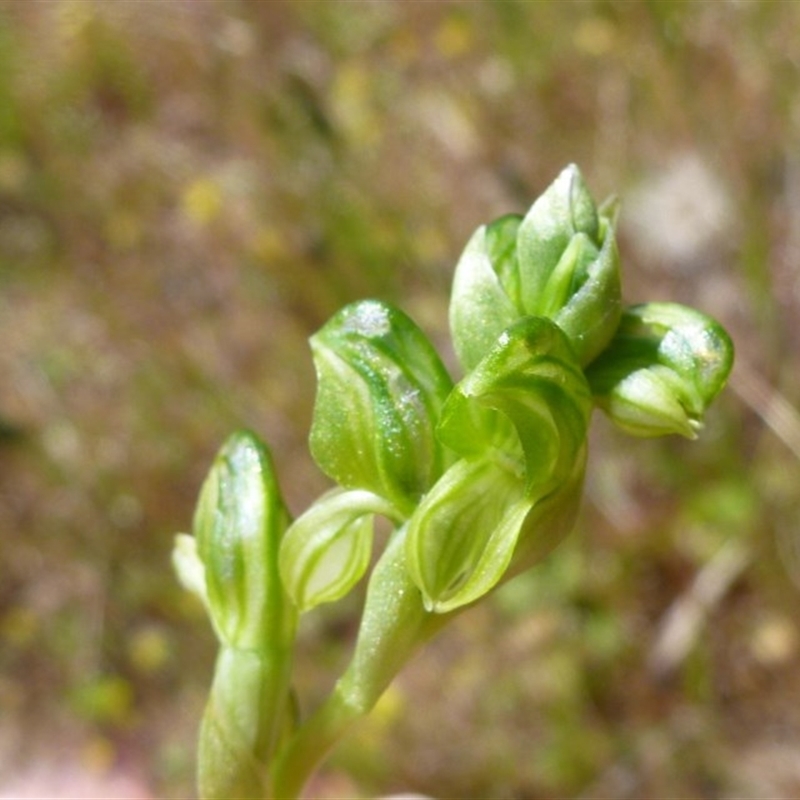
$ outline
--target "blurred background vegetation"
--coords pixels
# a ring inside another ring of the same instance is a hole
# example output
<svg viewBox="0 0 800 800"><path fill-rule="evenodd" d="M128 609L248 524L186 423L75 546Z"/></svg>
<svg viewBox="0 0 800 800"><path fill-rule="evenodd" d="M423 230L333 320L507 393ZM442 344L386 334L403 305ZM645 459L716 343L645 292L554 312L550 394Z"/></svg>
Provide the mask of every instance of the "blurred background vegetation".
<svg viewBox="0 0 800 800"><path fill-rule="evenodd" d="M686 300L723 321L739 349L735 373L698 442L628 440L597 418L587 495L577 532L545 564L461 619L406 670L371 718L320 773L314 797L367 797L404 789L444 798L799 797L800 793L800 416L800 5L739 1L415 2L22 1L0 5L0 797L191 797L196 727L216 647L199 606L178 588L169 564L173 533L189 527L195 497L214 452L232 428L250 425L271 443L289 505L298 514L326 485L305 450L315 383L306 339L342 303L373 295L401 304L447 354L446 303L453 267L473 228L507 211L524 211L567 162L577 162L598 199L614 191L622 197L621 239L627 300ZM360 602L357 597L314 614L302 628L297 680L309 708L347 657Z"/></svg>

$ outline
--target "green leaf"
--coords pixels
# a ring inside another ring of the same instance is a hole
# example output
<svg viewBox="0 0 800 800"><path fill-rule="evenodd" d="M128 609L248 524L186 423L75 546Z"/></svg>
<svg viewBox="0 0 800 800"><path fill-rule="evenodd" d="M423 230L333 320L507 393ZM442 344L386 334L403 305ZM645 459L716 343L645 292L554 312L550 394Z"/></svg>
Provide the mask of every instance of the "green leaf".
<svg viewBox="0 0 800 800"><path fill-rule="evenodd" d="M288 611L278 573L277 558L280 539L288 524L288 515L283 504L268 451L255 435L247 431L239 431L228 438L217 456L201 490L193 524L197 554L204 568L206 592L211 619L221 641L239 648L262 649L271 641L284 641L293 627L293 615Z"/></svg>
<svg viewBox="0 0 800 800"><path fill-rule="evenodd" d="M309 610L319 604L337 600L347 594L363 575L369 564L373 532L373 520L375 513L396 519L397 511L383 499L372 493L361 490L347 491L336 489L324 495L290 526L282 542L279 561L282 580L287 591L301 613Z"/></svg>
<svg viewBox="0 0 800 800"><path fill-rule="evenodd" d="M318 387L310 440L312 454L322 470L344 488L368 490L382 497L408 513L441 473L445 465L445 455L434 433L437 419L452 382L435 351L419 328L402 312L382 302L371 300L355 303L341 310L310 340L318 377Z"/></svg>
<svg viewBox="0 0 800 800"><path fill-rule="evenodd" d="M586 370L596 402L619 427L635 436L656 436L675 433L694 439L702 425L702 418L707 408L725 384L733 364L734 350L729 336L719 323L698 311L675 303L650 303L630 307L624 312L616 334L609 346Z"/></svg>

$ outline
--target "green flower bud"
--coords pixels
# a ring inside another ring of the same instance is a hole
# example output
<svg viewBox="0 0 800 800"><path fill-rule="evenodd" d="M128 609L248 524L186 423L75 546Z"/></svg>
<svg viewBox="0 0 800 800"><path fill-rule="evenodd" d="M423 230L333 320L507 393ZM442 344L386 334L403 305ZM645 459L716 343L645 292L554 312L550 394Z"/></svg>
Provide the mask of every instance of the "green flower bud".
<svg viewBox="0 0 800 800"><path fill-rule="evenodd" d="M362 490L347 491L335 489L320 498L289 527L282 542L279 559L280 571L285 588L301 613L322 603L335 601L347 594L363 575L369 564L373 533L373 520L375 513L394 518L398 514L389 503L376 495Z"/></svg>
<svg viewBox="0 0 800 800"><path fill-rule="evenodd" d="M444 474L410 518L406 541L409 573L422 592L427 609L442 613L472 602L495 587L511 564L518 546L528 555L549 550L555 539L541 521L562 512L563 500L574 510L576 493L561 488L581 482L586 458L586 435L591 407L591 394L568 341L558 326L544 318L528 317L511 326L474 370L455 387L443 411L439 433L444 442L465 456ZM557 508L540 515L538 505L552 496L559 497ZM557 526L557 537L564 535L564 525Z"/></svg>
<svg viewBox="0 0 800 800"><path fill-rule="evenodd" d="M503 330L522 316L545 316L556 322L566 333L581 365L587 364L608 344L617 326L621 309L619 263L614 233L616 206L611 202L597 209L577 168L573 165L566 168L532 207L524 219L511 214L477 230L456 267L450 310L450 324L457 355L466 371L475 367Z"/></svg>
<svg viewBox="0 0 800 800"><path fill-rule="evenodd" d="M401 311L378 301L363 301L344 307L310 340L318 377L318 388L310 439L311 452L321 469L343 487L370 491L384 498L403 511L409 512L438 477L445 465L444 452L435 435L435 423L452 383L437 354L419 328Z"/></svg>
<svg viewBox="0 0 800 800"><path fill-rule="evenodd" d="M200 800L226 800L231 797L262 798L271 794L264 766L279 745L292 715L289 687L290 654L297 614L283 589L278 570L278 548L288 521L267 449L250 431L233 433L221 448L203 485L194 518L194 548L189 537L179 536L174 557L182 582L204 599L214 628L222 644L200 731L198 781Z"/></svg>
<svg viewBox="0 0 800 800"><path fill-rule="evenodd" d="M648 303L628 308L624 313L616 335L609 346L586 371L596 402L619 427L631 434L646 437L677 433L695 439L706 409L725 384L733 363L733 345L727 333L716 321L696 310L675 303Z"/></svg>
<svg viewBox="0 0 800 800"><path fill-rule="evenodd" d="M288 524L288 515L281 498L270 457L264 445L251 432L241 431L232 435L222 447L201 490L193 524L197 554L204 567L206 594L212 622L221 642L243 649L262 649L266 640L285 639L284 627L292 628L293 615L286 610L285 597L278 573L277 556L281 537Z"/></svg>

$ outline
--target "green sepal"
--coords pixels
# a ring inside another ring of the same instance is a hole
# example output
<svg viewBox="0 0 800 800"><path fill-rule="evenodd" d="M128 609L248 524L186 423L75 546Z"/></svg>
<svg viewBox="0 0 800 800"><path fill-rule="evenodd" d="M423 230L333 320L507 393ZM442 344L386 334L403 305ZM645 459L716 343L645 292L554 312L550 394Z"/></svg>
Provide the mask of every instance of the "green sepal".
<svg viewBox="0 0 800 800"><path fill-rule="evenodd" d="M520 317L520 305L511 298L518 297L518 289L510 296L506 287L517 287L519 280L516 259L516 234L522 217L511 216L500 219L488 226L482 226L473 234L457 265L454 276L449 309L449 322L455 352L464 370L468 371L475 367L493 345L500 333Z"/></svg>
<svg viewBox="0 0 800 800"><path fill-rule="evenodd" d="M694 439L702 425L702 418L709 405L725 384L733 364L734 350L730 337L719 323L699 311L674 303L648 303L630 307L624 312L616 334L609 346L587 369L587 376L597 403L620 428L633 435L649 437L676 433Z"/></svg>
<svg viewBox="0 0 800 800"><path fill-rule="evenodd" d="M268 451L255 435L248 431L240 431L230 436L217 455L202 488L195 513L193 526L197 555L204 568L206 596L211 620L220 641L234 647L257 650L264 647L266 641L282 641L292 636L295 615L288 607L278 573L277 559L280 540L288 524L289 517L282 500Z"/></svg>
<svg viewBox="0 0 800 800"><path fill-rule="evenodd" d="M531 496L549 492L568 473L585 439L592 403L590 391L582 371L577 364L569 341L556 324L543 317L526 317L508 328L476 368L455 387L443 409L438 433L443 442L461 455L472 458L488 447L506 451L506 456L514 457L508 443L508 420L514 426L523 455L527 491Z"/></svg>
<svg viewBox="0 0 800 800"><path fill-rule="evenodd" d="M363 575L369 564L372 544L374 515L379 514L392 518L397 518L397 511L382 498L368 491L334 489L321 497L289 527L282 542L279 559L280 572L286 590L301 613L323 603L336 601L348 593Z"/></svg>
<svg viewBox="0 0 800 800"><path fill-rule="evenodd" d="M336 314L310 341L318 377L318 387L310 439L310 451L323 472L345 488L367 490L384 498L398 508L409 513L442 472L445 465L445 454L435 435L435 424L452 382L431 344L411 319L394 307L373 299L349 305Z"/></svg>

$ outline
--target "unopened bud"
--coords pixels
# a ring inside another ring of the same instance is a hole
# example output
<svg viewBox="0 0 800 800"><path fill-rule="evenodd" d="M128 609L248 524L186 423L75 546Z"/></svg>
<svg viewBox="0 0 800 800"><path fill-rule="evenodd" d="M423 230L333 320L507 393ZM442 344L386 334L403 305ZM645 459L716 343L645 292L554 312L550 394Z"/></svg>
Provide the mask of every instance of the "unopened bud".
<svg viewBox="0 0 800 800"><path fill-rule="evenodd" d="M544 316L558 324L566 334L580 364L586 365L608 344L618 323L621 307L619 261L614 232L616 206L612 202L597 208L576 165L565 169L533 205L524 219L511 214L477 230L456 267L450 309L450 323L456 351L465 370L473 369L506 327L524 316Z"/></svg>
<svg viewBox="0 0 800 800"><path fill-rule="evenodd" d="M715 320L693 309L675 303L651 303L630 307L624 313L617 333L609 346L586 371L596 402L619 427L631 434L648 437L675 433L694 439L702 425L702 417L709 405L725 384L733 362L733 345L727 333Z"/></svg>

